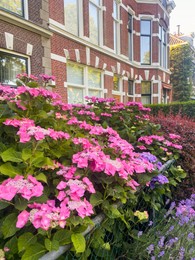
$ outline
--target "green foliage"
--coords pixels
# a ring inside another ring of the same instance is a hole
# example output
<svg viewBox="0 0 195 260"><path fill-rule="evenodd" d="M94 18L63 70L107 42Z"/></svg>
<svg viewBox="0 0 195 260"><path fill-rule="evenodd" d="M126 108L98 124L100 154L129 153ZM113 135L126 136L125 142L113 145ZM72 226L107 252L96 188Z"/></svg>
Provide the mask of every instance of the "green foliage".
<svg viewBox="0 0 195 260"><path fill-rule="evenodd" d="M22 88L20 94L3 101L3 107L0 119L0 180L6 186L5 181L12 181L16 175L27 181L29 176L33 178L34 182L38 181L44 192L39 196L28 197L28 193L24 195L19 192L11 198L0 199L0 245L2 249L7 245L10 250L5 252L7 259L37 260L47 252L58 250L60 246L71 244L71 252L76 256L86 258L92 253L100 257L105 253L114 259L113 245L124 248L124 241L127 235L133 237L133 228L148 221L148 214L153 208L158 210L163 203L163 196L171 196L171 188L185 177L182 170L173 167L165 173L170 182L162 186L158 185L152 190L149 184L153 177L158 175L158 169L155 163L160 162L164 163L168 160L179 156L179 152L173 147L168 147L170 154L161 148L166 146L163 142L156 140L151 144L147 145L139 141L140 137L153 135L160 136L159 127L148 120L148 110L140 104L117 105L114 101L110 102L89 102L89 106L74 106L70 108L60 100L51 97L49 92L41 90L43 94L37 94L38 89L30 89ZM63 182L73 181L73 183L81 182L77 188L85 186L83 178L88 179L95 191L90 191L90 185L75 202L72 198L77 191L76 189L70 197L71 190L56 187ZM86 240L83 234L89 226L95 227L91 218L103 212L104 220L98 229L94 229L91 235ZM66 218L58 220L62 200L59 196L63 190L67 200L63 199L65 204L63 209L68 211ZM90 145L85 156L80 156L84 162L84 166L78 164L73 160L74 156L84 151L83 147ZM81 203L81 211L85 200L89 203L87 207L83 209L83 215L74 208L70 210L71 206L67 206L70 199L76 205ZM38 211L54 202L54 212L49 212L43 216L39 216ZM140 147L145 145L145 150L150 156L155 155L155 162L151 162L140 157L143 152ZM70 168L71 165L76 171L66 179L58 170ZM105 156L101 163L106 165L103 169L98 164L98 154L100 150ZM25 118L33 124L25 132L22 128ZM21 213L26 214L28 219L23 218L20 222L21 228L15 227ZM72 119L96 131L91 134L88 129L75 123L69 124ZM91 146L94 150L94 157L85 163L86 154L91 154ZM67 134L67 138L56 138L57 133ZM94 170L92 165L96 163L101 169ZM152 168L141 168L143 162ZM107 241L107 235L114 237L111 242ZM15 119L16 126L8 123ZM19 182L15 190L20 189L21 182ZM34 224L35 215L40 217ZM54 134L46 135L52 129ZM116 233L119 226L121 234ZM124 149L129 149L126 155ZM98 133L99 128L103 133ZM49 221L49 225L44 227ZM120 140L121 144L116 143Z"/></svg>
<svg viewBox="0 0 195 260"><path fill-rule="evenodd" d="M161 113L167 116L170 115L176 115L180 114L181 116L190 118L191 120L195 120L195 101L190 101L186 102L176 102L168 104L157 104L147 105L147 107L151 108L151 114L155 116L157 116Z"/></svg>
<svg viewBox="0 0 195 260"><path fill-rule="evenodd" d="M170 62L171 60L170 69L172 73L171 76L171 83L173 86L173 100L176 101L187 101L190 99L192 88L192 84L189 80L189 79L192 75L193 65L192 61L193 59L193 55L194 49L193 51L189 44L184 44L186 45L179 45L171 47L170 52Z"/></svg>

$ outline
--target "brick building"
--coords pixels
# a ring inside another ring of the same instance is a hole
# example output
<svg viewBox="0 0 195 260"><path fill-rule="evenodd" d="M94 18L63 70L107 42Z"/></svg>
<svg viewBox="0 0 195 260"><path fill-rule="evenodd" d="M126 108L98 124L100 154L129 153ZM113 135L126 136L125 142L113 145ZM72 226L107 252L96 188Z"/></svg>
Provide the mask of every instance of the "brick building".
<svg viewBox="0 0 195 260"><path fill-rule="evenodd" d="M168 67L169 47L169 14L175 6L174 1L170 0L35 0L0 0L0 83L14 85L14 76L23 71L37 75L41 73L56 75L56 92L60 93L64 100L70 103L84 102L84 96L115 97L118 101L125 102L129 100L140 101L144 103L157 103L168 102L171 98L170 72Z"/></svg>

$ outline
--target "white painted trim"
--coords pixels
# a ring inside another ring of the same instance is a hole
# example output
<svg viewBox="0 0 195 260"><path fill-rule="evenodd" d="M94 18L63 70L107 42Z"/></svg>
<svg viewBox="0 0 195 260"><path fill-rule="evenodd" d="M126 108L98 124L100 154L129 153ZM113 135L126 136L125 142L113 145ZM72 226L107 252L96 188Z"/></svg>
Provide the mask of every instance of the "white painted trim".
<svg viewBox="0 0 195 260"><path fill-rule="evenodd" d="M113 77L114 75L114 73L110 71L106 70L105 71L104 75L105 73L105 75Z"/></svg>
<svg viewBox="0 0 195 260"><path fill-rule="evenodd" d="M23 3L24 1L24 17L27 21L29 18L28 5L28 0L24 0Z"/></svg>
<svg viewBox="0 0 195 260"><path fill-rule="evenodd" d="M32 56L33 46L32 44L27 43L26 54L30 56Z"/></svg>
<svg viewBox="0 0 195 260"><path fill-rule="evenodd" d="M50 38L52 36L52 32L47 29L44 28L30 21L23 19L25 18L21 18L18 16L13 15L10 13L6 12L2 10L0 10L0 14L1 20L2 20L9 23L13 24L22 28L26 29L26 30L34 32L47 38Z"/></svg>
<svg viewBox="0 0 195 260"><path fill-rule="evenodd" d="M13 44L14 38L13 34L11 34L7 32L4 33L5 35L6 48L10 50L13 50Z"/></svg>
<svg viewBox="0 0 195 260"><path fill-rule="evenodd" d="M51 59L54 60L64 63L66 63L66 58L62 56L52 53L51 54Z"/></svg>

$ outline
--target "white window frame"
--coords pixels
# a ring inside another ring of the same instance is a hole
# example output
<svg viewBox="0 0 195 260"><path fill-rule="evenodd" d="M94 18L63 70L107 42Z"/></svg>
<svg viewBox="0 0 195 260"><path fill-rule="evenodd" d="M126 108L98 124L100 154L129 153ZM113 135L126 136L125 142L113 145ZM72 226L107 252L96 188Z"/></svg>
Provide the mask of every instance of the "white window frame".
<svg viewBox="0 0 195 260"><path fill-rule="evenodd" d="M129 60L132 61L133 61L133 16L132 14L128 12L128 29L127 27L128 31L128 52ZM130 18L131 16L131 23L130 21L129 17Z"/></svg>
<svg viewBox="0 0 195 260"><path fill-rule="evenodd" d="M20 54L16 52L3 49L0 48L0 52L7 53L9 55L13 56L17 56L23 58L27 60L27 74L30 75L31 73L30 58L29 56L22 54ZM5 83L0 83L1 84L6 85L10 85ZM11 85L9 86L13 86L13 87L17 85Z"/></svg>
<svg viewBox="0 0 195 260"><path fill-rule="evenodd" d="M89 7L90 9L90 4L94 5L97 9L99 23L98 26L98 41L97 45L102 46L103 46L103 12L104 8L102 4L102 0L98 0L100 1L99 5L96 4L94 0L89 0ZM90 22L89 24L89 41L90 39ZM91 42L91 43L96 45L96 43ZM89 12L89 16L90 18L90 14Z"/></svg>
<svg viewBox="0 0 195 260"><path fill-rule="evenodd" d="M83 37L83 0L76 0L77 2L77 34L72 33L74 35L79 37ZM69 33L71 33L67 28L67 26L65 22L65 4L64 7L64 24L65 30ZM66 0L63 0L64 4Z"/></svg>
<svg viewBox="0 0 195 260"><path fill-rule="evenodd" d="M152 20L149 18L141 18L140 23L140 61L141 65L151 65L152 63ZM149 49L150 53L150 62L148 63L142 63L142 51L141 47L142 49L141 42L142 36L145 37L149 38L150 42L149 44L151 45L149 45L150 51ZM146 21L150 22L150 34L142 33L141 30L141 25L142 21Z"/></svg>
<svg viewBox="0 0 195 260"><path fill-rule="evenodd" d="M78 88L83 90L83 98L82 103L86 103L85 100L85 96L89 96L89 90L96 90L100 92L100 96L101 98L104 97L104 76L102 71L93 67L81 65L76 63L76 64L72 62L68 62L67 64L66 62L66 66L68 66L68 64L77 65L77 66L82 68L83 70L83 85L71 83L67 81L66 83L67 91L67 99L68 97L68 86ZM89 68L93 69L95 71L99 72L101 75L101 79L100 77L101 83L101 87L99 88L90 88L88 84L88 73Z"/></svg>
<svg viewBox="0 0 195 260"><path fill-rule="evenodd" d="M120 26L121 22L120 17L120 1L116 0L113 0L113 9L115 4L116 6L117 11L116 13L116 17L114 16L114 12L112 13L113 21L113 34L114 46L114 50L116 54L120 54L120 46L121 48L120 39ZM114 31L116 34L115 36ZM115 30L115 28L116 29L116 33Z"/></svg>
<svg viewBox="0 0 195 260"><path fill-rule="evenodd" d="M128 79L128 84L127 97L134 97L135 93L135 81L130 79ZM133 84L133 94L129 94L129 82L130 80Z"/></svg>
<svg viewBox="0 0 195 260"><path fill-rule="evenodd" d="M168 61L167 57L168 53L167 55L167 32L163 26L159 25L159 62L160 66L166 69L167 69L168 65L167 64L167 59ZM164 32L164 38L163 35L163 30ZM161 33L161 38L160 36Z"/></svg>
<svg viewBox="0 0 195 260"><path fill-rule="evenodd" d="M120 96L120 102L123 102L123 98L125 94L125 92L123 90L123 79L120 75L116 74L113 75L113 80L115 75L119 80L119 91L113 90L112 91L112 95L119 96Z"/></svg>
<svg viewBox="0 0 195 260"><path fill-rule="evenodd" d="M21 0L22 8L22 10L23 14L21 15L15 12L12 12L12 11L8 9L3 9L2 7L2 9L7 11L11 13L20 17L22 17L26 19L28 19L28 0Z"/></svg>

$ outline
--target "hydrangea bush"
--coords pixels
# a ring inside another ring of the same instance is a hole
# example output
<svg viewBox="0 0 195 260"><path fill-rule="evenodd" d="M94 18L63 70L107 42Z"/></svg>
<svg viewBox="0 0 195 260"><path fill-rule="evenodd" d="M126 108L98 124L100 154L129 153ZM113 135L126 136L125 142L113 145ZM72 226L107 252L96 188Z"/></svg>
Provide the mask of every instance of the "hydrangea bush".
<svg viewBox="0 0 195 260"><path fill-rule="evenodd" d="M149 109L144 107L139 103L132 102L125 104L118 104L112 99L87 98L88 102L86 105L72 105L64 103L58 94L41 87L36 88L37 80L34 76L19 75L20 80L26 80L31 83L26 86L19 86L15 89L3 86L0 87L1 96L0 111L1 109L0 153L0 246L7 259L38 259L48 251L58 250L59 246L72 243L72 249L77 255L81 253L90 252L82 233L89 225L93 225L92 218L102 211L109 220L102 233L109 229L117 218L131 231L131 223L143 222L148 218L147 209L136 207L141 195L147 203L159 209L154 197L158 193L157 200L161 200L162 194L170 193L170 187L176 185L185 175L181 168L175 166L165 175L159 175L158 171L163 163L172 158L177 158L181 147L178 143L178 136L171 135L168 140L157 132L158 128L148 120ZM90 248L105 247L104 239L91 243ZM43 81L54 80L50 76L42 75ZM92 239L99 237L94 231Z"/></svg>

